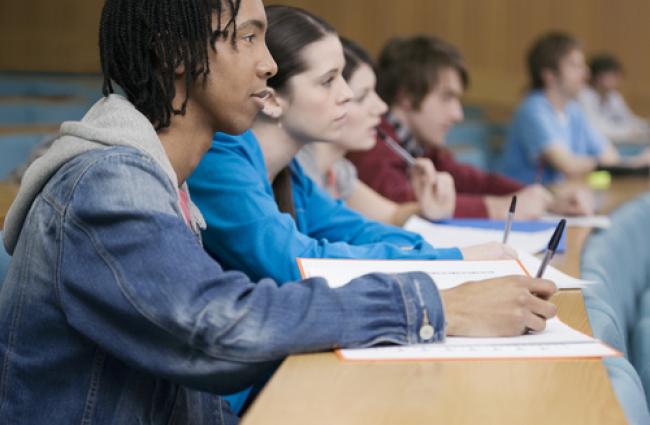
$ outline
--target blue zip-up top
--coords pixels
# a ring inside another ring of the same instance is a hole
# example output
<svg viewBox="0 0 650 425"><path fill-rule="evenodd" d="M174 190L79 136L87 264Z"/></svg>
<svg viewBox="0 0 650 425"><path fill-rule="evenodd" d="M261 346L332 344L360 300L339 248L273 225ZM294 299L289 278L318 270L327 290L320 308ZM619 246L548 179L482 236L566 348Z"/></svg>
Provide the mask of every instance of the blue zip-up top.
<svg viewBox="0 0 650 425"><path fill-rule="evenodd" d="M291 163L293 194L297 220L278 210L268 178L262 151L253 132L248 131L237 137L219 133L215 135L211 148L188 181L193 199L203 214L208 226L202 235L206 248L225 268L241 270L253 278L271 277L281 282L298 279L300 276L295 257L318 258L407 259L463 259L457 248L435 249L424 241L420 236L396 227L369 220L347 207L343 202L335 200L310 180L295 159Z"/></svg>

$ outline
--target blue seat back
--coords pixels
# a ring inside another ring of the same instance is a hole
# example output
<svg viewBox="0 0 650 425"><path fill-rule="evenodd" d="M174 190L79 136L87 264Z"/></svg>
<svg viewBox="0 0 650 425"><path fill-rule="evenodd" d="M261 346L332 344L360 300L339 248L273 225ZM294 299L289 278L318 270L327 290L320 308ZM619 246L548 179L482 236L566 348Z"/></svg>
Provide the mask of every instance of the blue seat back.
<svg viewBox="0 0 650 425"><path fill-rule="evenodd" d="M583 278L598 282L584 289L585 303L594 336L602 340L625 354L636 370L648 399L650 394L650 221L647 216L650 211L650 192L631 202L627 203L612 214L612 224L610 228L593 233L586 242L583 253L581 266Z"/></svg>

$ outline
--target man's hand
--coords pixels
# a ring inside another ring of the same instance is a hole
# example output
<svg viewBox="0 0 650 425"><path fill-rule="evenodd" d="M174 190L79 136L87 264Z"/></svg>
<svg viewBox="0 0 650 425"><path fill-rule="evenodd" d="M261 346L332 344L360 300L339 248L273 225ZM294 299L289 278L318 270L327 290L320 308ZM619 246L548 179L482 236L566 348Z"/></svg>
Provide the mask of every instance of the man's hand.
<svg viewBox="0 0 650 425"><path fill-rule="evenodd" d="M466 283L451 289L441 291L447 323L447 335L483 337L500 337L522 335L528 330L543 331L546 325L546 320L555 316L557 312L556 306L547 300L558 290L552 281L520 276L507 276L499 278Z"/></svg>
<svg viewBox="0 0 650 425"><path fill-rule="evenodd" d="M454 181L450 174L445 172L437 172L431 160L427 158L417 158L415 163L410 170L410 179L412 187L420 208L421 215L430 220L436 220L448 218L452 216L455 208L456 198L456 193Z"/></svg>

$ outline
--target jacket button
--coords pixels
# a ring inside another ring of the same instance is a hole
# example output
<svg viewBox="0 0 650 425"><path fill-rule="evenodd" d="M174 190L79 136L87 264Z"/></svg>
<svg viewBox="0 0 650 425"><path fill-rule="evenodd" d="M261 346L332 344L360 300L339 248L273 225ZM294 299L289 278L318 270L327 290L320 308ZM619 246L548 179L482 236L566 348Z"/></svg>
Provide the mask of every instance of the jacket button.
<svg viewBox="0 0 650 425"><path fill-rule="evenodd" d="M419 331L419 335L422 340L429 340L433 338L434 334L434 328L430 325L425 325L421 327Z"/></svg>

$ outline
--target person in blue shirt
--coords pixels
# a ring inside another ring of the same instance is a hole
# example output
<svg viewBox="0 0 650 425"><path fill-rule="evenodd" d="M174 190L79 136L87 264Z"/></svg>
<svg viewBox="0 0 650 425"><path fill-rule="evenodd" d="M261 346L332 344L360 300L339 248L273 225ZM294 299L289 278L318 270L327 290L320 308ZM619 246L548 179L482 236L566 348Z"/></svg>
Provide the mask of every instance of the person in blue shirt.
<svg viewBox="0 0 650 425"><path fill-rule="evenodd" d="M207 228L203 233L206 249L226 267L244 271L253 278L272 277L282 282L301 277L295 257L410 259L510 258L514 255L510 249L497 243L460 250L456 248L433 248L419 236L396 227L369 220L333 198L307 177L294 157L305 143L338 138L346 118L346 103L351 99L351 91L342 76L344 61L342 46L335 32L321 22L313 42L289 46L290 34L297 31L286 26L287 18L275 20L275 16L283 14L286 8L267 7L270 22L267 43L272 54L279 63L279 73L268 81L273 90L252 129L236 137L221 133L215 135L211 148L189 180L191 195L206 218ZM292 68L290 64L301 56L305 62ZM291 11L292 18L300 20L303 15Z"/></svg>
<svg viewBox="0 0 650 425"><path fill-rule="evenodd" d="M564 178L579 178L592 171L599 165L615 165L624 163L633 166L647 164L647 155L622 160L606 138L592 127L576 98L585 85L588 73L584 55L578 42L569 35L561 33L549 33L538 40L528 54L528 68L531 81L531 91L516 111L508 133L502 161L502 169L504 173L525 184L558 182Z"/></svg>

